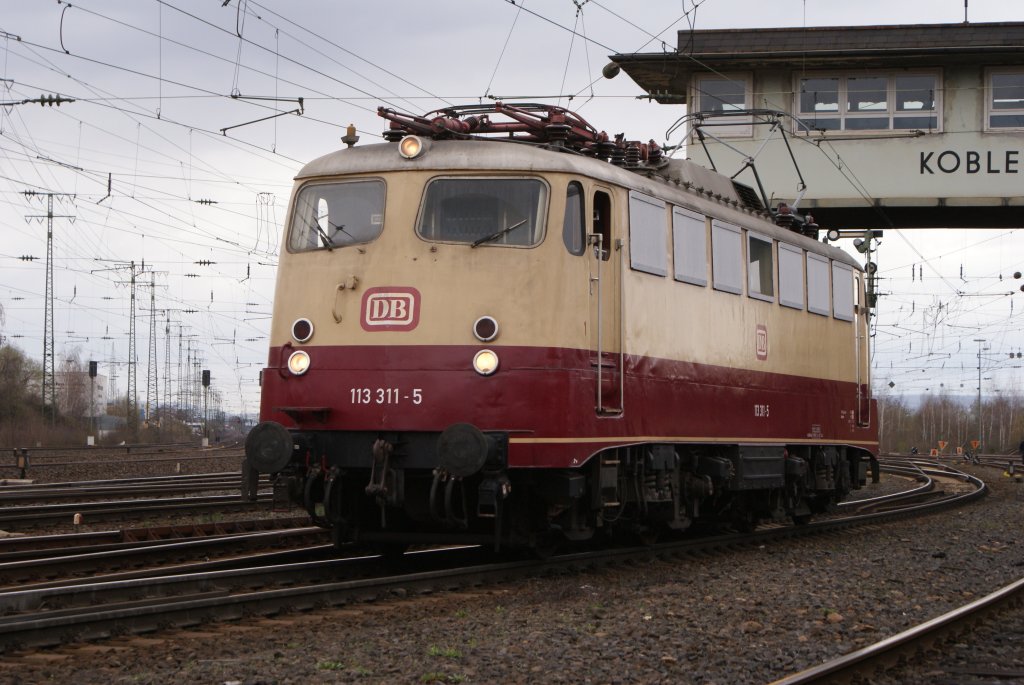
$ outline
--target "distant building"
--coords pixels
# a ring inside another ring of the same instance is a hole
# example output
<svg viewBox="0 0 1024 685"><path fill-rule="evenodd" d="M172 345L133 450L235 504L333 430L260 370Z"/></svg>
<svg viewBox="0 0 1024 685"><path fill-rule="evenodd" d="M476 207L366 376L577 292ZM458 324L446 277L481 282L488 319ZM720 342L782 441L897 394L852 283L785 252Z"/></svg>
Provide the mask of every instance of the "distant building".
<svg viewBox="0 0 1024 685"><path fill-rule="evenodd" d="M658 102L686 105L687 156L719 171L755 188L761 183L771 204L799 196L802 178L808 186L798 210L812 212L823 228L948 227L1019 227L1024 195L1024 23L948 24L678 31L676 51L615 55L611 58ZM759 178L743 165L754 156Z"/></svg>

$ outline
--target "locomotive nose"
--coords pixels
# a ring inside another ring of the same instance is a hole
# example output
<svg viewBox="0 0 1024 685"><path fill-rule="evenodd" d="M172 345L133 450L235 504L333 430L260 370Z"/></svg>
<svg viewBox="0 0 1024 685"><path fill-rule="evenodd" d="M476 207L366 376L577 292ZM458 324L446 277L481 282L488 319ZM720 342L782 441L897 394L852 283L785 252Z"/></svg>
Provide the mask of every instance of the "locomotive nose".
<svg viewBox="0 0 1024 685"><path fill-rule="evenodd" d="M291 458L294 444L292 436L287 429L277 422L266 421L258 424L247 435L245 443L245 453L250 467L267 474L279 472L287 465Z"/></svg>

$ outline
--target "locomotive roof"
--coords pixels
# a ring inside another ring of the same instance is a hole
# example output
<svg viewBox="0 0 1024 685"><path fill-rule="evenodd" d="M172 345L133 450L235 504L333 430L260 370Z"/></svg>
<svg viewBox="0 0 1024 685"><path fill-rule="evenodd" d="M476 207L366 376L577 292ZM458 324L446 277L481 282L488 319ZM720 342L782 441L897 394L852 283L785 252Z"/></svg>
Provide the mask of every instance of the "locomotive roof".
<svg viewBox="0 0 1024 685"><path fill-rule="evenodd" d="M448 172L465 171L524 172L551 172L581 175L641 192L692 208L709 216L740 225L829 257L858 269L863 268L852 256L837 248L776 225L762 213L743 209L743 204L730 178L689 161L672 159L660 169L628 170L603 161L577 154L524 144L512 144L498 140L471 139L467 140L424 140L426 153L412 160L399 156L397 143L379 143L337 150L307 163L295 177L296 181L353 174L370 174L412 170Z"/></svg>

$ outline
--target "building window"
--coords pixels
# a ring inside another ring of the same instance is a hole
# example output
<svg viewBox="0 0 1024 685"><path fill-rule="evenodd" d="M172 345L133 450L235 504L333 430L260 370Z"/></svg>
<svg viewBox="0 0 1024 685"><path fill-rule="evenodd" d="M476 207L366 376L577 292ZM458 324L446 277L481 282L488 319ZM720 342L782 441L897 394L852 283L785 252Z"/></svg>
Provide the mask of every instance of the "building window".
<svg viewBox="0 0 1024 685"><path fill-rule="evenodd" d="M938 117L937 96L939 78L933 75L898 75L893 78L894 92L893 129L926 129L937 130L941 128Z"/></svg>
<svg viewBox="0 0 1024 685"><path fill-rule="evenodd" d="M997 71L988 73L987 119L988 129L1019 129L1024 128L1024 71L1011 72L1007 71Z"/></svg>
<svg viewBox="0 0 1024 685"><path fill-rule="evenodd" d="M940 130L938 94L940 77L936 74L852 74L848 75L815 76L799 80L797 91L797 115L802 123L797 127L800 132L820 131Z"/></svg>
<svg viewBox="0 0 1024 685"><path fill-rule="evenodd" d="M841 130L841 124L839 98L840 78L813 78L802 80L799 93L799 105L798 115L806 127L821 130Z"/></svg>
<svg viewBox="0 0 1024 685"><path fill-rule="evenodd" d="M752 108L751 79L746 75L718 75L695 78L694 91L690 100L693 105L693 111L704 115L703 124L716 127L710 131L717 136L748 137L752 135L752 119L743 112Z"/></svg>

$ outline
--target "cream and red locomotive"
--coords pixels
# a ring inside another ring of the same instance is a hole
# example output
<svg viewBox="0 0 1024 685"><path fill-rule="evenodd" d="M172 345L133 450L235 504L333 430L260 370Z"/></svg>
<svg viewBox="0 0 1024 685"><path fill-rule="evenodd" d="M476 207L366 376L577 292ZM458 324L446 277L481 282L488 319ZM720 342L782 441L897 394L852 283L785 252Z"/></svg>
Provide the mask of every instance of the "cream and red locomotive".
<svg viewBox="0 0 1024 685"><path fill-rule="evenodd" d="M536 547L624 532L645 538L705 521L749 527L767 518L803 521L833 505L862 481L865 460L877 452L877 433L871 422L867 315L862 272L853 257L816 239L817 227L797 215L770 211L752 190L693 163L667 159L656 146L608 138L574 114L552 106L452 107L422 118L380 110L391 123L384 143L344 148L307 164L296 178L279 263L268 364L262 373L261 419L246 443L248 468L267 473L341 543L363 540L393 551L413 542L457 541Z"/></svg>

